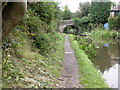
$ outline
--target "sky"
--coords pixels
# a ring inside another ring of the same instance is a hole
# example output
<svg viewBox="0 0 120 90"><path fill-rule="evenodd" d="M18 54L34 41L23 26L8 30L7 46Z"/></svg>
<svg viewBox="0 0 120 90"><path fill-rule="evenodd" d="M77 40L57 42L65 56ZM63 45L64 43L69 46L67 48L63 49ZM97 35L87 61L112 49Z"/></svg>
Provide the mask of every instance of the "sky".
<svg viewBox="0 0 120 90"><path fill-rule="evenodd" d="M68 5L68 9L69 8L71 12L75 12L78 8L79 7L79 3L85 1L83 2L89 1L91 0L58 0L61 2L60 7L62 7L66 5Z"/></svg>
<svg viewBox="0 0 120 90"><path fill-rule="evenodd" d="M76 12L79 6L79 3L82 2L90 2L92 0L59 0L60 4L61 2L60 6L61 8L66 5L68 5L68 9L69 8L71 12ZM116 2L117 3L119 1L120 1L120 0L114 0L110 0Z"/></svg>

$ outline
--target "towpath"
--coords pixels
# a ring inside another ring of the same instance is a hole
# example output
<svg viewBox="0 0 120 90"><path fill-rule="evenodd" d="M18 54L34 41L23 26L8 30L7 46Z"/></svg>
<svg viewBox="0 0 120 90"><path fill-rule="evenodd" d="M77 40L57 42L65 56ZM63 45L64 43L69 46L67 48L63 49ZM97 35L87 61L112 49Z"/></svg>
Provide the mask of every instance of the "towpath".
<svg viewBox="0 0 120 90"><path fill-rule="evenodd" d="M68 35L66 35L65 38L64 47L65 53L64 58L62 64L61 76L60 81L60 86L63 88L80 88L81 85L79 83L79 76L78 72L77 63L74 53L74 52L71 47L70 44L68 37Z"/></svg>

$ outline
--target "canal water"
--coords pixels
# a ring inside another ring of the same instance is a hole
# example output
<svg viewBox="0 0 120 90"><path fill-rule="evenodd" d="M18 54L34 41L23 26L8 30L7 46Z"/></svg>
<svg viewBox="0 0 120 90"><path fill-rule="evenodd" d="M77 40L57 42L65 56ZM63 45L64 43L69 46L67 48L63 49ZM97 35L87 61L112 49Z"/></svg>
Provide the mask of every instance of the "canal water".
<svg viewBox="0 0 120 90"><path fill-rule="evenodd" d="M102 40L97 39L95 40L94 40L98 47L97 52L96 58L95 58L94 62L93 62L96 67L100 70L101 74L105 81L108 85L108 86L112 88L116 88L120 87L119 83L118 85L119 77L118 79L119 73L118 75L120 68L120 38L118 41L117 39L115 40L110 39L106 40L100 39Z"/></svg>

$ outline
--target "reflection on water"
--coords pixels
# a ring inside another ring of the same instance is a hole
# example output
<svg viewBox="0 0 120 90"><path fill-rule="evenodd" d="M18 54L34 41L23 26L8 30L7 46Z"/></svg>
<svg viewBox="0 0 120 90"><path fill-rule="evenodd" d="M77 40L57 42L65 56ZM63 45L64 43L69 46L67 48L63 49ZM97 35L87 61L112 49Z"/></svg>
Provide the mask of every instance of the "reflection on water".
<svg viewBox="0 0 120 90"><path fill-rule="evenodd" d="M100 42L96 42L97 46L98 44L99 49L97 51L97 56L95 61L94 62L95 66L98 67L98 70L99 68L101 72L103 77L108 85L109 86L112 88L118 88L119 84L118 86L118 66L120 67L119 63L120 65L120 40L118 41L119 40L110 41L106 40L106 41L103 40L104 43L102 43L101 39ZM97 41L99 41L98 39Z"/></svg>
<svg viewBox="0 0 120 90"><path fill-rule="evenodd" d="M107 70L103 72L102 77L103 75L103 79L104 77L106 81L109 87L110 86L112 88L118 88L118 64L116 64L114 65ZM120 65L119 64L119 66L120 66Z"/></svg>

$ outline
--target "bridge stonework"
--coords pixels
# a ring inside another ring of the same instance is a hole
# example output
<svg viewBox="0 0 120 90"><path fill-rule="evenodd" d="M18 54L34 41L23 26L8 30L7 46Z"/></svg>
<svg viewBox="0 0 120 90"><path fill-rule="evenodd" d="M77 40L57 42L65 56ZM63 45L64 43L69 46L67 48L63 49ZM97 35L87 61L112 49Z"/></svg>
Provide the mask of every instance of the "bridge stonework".
<svg viewBox="0 0 120 90"><path fill-rule="evenodd" d="M73 20L63 20L61 21L60 21L59 26L59 30L62 34L63 32L65 27L69 25L73 25Z"/></svg>

